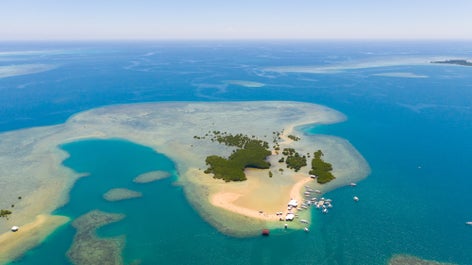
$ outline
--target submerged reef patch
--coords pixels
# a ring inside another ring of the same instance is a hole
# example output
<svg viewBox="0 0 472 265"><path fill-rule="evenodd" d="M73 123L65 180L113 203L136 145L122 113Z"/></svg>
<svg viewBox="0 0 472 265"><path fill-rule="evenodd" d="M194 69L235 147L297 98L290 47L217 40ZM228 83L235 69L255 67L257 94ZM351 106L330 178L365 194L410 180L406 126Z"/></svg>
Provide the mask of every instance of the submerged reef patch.
<svg viewBox="0 0 472 265"><path fill-rule="evenodd" d="M122 252L125 242L125 237L123 236L108 238L101 238L97 237L96 232L97 229L111 223L119 221L125 217L123 214L115 214L103 212L98 210L94 210L76 219L72 224L77 230L73 243L67 254L67 255L73 263L79 265L86 264L118 265L123 264Z"/></svg>

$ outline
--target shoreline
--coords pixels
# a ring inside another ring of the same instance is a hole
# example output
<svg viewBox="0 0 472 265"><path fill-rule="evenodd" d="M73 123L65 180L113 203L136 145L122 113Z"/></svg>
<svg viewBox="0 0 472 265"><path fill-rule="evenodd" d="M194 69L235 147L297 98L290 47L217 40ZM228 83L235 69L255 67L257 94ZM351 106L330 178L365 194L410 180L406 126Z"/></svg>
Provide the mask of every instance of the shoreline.
<svg viewBox="0 0 472 265"><path fill-rule="evenodd" d="M238 205L237 200L245 195L240 193L228 192L221 191L210 195L209 200L212 205L237 214L243 215L248 217L272 222L275 221L279 221L279 216L273 211L264 211L261 206L261 210L252 209L249 205L245 205L240 203ZM308 176L300 180L291 188L289 196L291 200L292 198L300 202L303 201L303 197L301 196L302 188L312 180ZM275 206L280 209L280 212L286 212L287 207L287 203Z"/></svg>
<svg viewBox="0 0 472 265"><path fill-rule="evenodd" d="M21 226L17 232L7 232L0 235L0 245L3 249L0 253L0 264L4 264L19 257L23 253L42 242L51 233L61 226L70 221L70 218L64 216L44 215L37 215L34 221Z"/></svg>
<svg viewBox="0 0 472 265"><path fill-rule="evenodd" d="M339 160L337 152L341 150L342 163L334 163L334 169L339 165L340 175L338 185L350 180L344 180L346 172L365 177L368 171L368 165L357 152L347 141L342 142L337 138L316 138L304 135L295 126L314 124L329 124L339 122L345 119L343 114L326 107L309 103L282 101L259 101L255 102L193 102L145 103L108 106L90 110L73 115L63 124L1 133L3 140L0 144L0 174L5 177L2 183L8 189L0 193L0 200L5 201L22 196L22 200L16 205L10 221L0 223L0 231L7 231L13 225L23 226L34 221L37 215L48 214L67 202L69 191L77 179L86 174L75 172L63 166L61 162L69 156L57 146L81 139L102 139L119 138L150 147L174 161L179 174L178 183L182 185L187 199L202 217L223 233L231 235L254 235L267 221L224 210L211 204L209 199L211 193L217 193L218 188L229 188L203 172L206 155L227 156L231 150L214 143L193 139L194 135L202 135L213 130L222 130L232 133L243 133L256 136L269 142L271 138L267 136L273 131L296 131L304 140L295 142L283 141L280 146L294 145L304 152L308 152L307 147L315 145L328 151L329 160ZM222 200L221 205L235 205L244 208L251 202L260 201L262 206L270 204L271 200L279 201L275 205L263 211L274 212L286 209L286 205L293 193L300 193L301 184L291 193L293 187L299 179L293 179L294 175L288 170L282 173L277 172L272 179L267 176L267 171L247 170L256 185L252 185L253 194ZM247 183L230 183L237 190L228 193L239 194L237 188L252 186ZM39 227L33 227L30 232L50 234L55 230L43 230ZM277 156L271 156L272 171L284 166L272 160ZM14 236L10 241L14 244L20 244L26 239ZM269 183L273 186L268 197L265 188ZM247 113L251 113L252 119L247 120ZM280 191L287 197L280 198ZM258 205L254 205L255 210L259 213Z"/></svg>

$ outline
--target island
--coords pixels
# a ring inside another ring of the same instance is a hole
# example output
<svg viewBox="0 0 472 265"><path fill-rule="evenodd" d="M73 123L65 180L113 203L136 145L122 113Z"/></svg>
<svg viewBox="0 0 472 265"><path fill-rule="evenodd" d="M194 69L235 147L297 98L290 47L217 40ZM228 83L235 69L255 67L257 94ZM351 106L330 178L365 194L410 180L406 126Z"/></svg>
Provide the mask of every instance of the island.
<svg viewBox="0 0 472 265"><path fill-rule="evenodd" d="M22 199L15 204L15 213L9 216L9 220L0 217L0 231L7 231L8 240L2 241L2 248L9 250L2 253L4 260L11 260L20 254L16 246L35 246L24 242L41 242L45 233L35 234L39 231L50 233L68 220L63 217L52 215L57 208L66 203L70 189L77 179L86 176L86 172L75 172L61 164L69 155L58 147L65 143L86 139L122 139L150 147L174 161L176 169L176 185L181 186L186 198L201 217L221 232L233 236L241 237L259 235L262 228L283 229L285 221L281 222L280 212L288 213L288 204L297 201L301 204L304 200L304 189L315 190L321 194L363 179L369 174L370 168L362 156L348 141L338 137L306 133L306 128L321 124L325 125L345 121L345 115L327 107L308 103L281 101L254 101L250 102L189 102L149 103L107 106L75 114L63 124L33 128L1 133L0 150L0 172L3 188L0 193L0 201L8 201L22 193ZM303 209L293 209L299 215L288 226L288 230L302 230L311 223L311 212ZM20 226L24 237L19 237L9 231L14 224ZM223 165L230 165L231 175L227 173ZM141 181L145 182L156 177L145 176ZM316 180L309 175L317 175Z"/></svg>
<svg viewBox="0 0 472 265"><path fill-rule="evenodd" d="M461 59L449 59L449 60L431 61L431 63L436 64L448 64L464 66L472 66L472 62L467 60Z"/></svg>

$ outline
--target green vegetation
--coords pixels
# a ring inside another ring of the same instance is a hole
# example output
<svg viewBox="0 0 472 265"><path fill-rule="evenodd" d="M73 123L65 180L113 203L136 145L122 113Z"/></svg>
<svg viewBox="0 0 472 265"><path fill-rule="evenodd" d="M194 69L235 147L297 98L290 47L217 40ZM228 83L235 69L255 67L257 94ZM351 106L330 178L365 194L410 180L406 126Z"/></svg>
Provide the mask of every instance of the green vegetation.
<svg viewBox="0 0 472 265"><path fill-rule="evenodd" d="M209 167L204 172L208 174L213 172L214 178L226 180L226 182L233 181L242 181L247 180L244 171L245 168L252 168L267 169L270 167L270 163L266 161L266 157L270 155L269 146L267 142L260 140L254 139L242 134L233 135L216 131L214 131L212 140L225 145L240 148L233 151L233 153L227 158L214 155L206 157L206 163Z"/></svg>
<svg viewBox="0 0 472 265"><path fill-rule="evenodd" d="M449 64L465 66L472 66L472 62L466 61L468 60L460 59L453 59L449 60L437 61L433 61L430 63L439 64Z"/></svg>
<svg viewBox="0 0 472 265"><path fill-rule="evenodd" d="M329 163L325 162L320 158L324 155L321 150L319 150L314 153L314 157L312 160L312 169L308 173L317 176L317 182L321 184L324 184L336 178L331 174L332 169L332 165Z"/></svg>
<svg viewBox="0 0 472 265"><path fill-rule="evenodd" d="M300 139L301 138L294 135L288 135L287 137L292 140L295 141L299 141Z"/></svg>
<svg viewBox="0 0 472 265"><path fill-rule="evenodd" d="M286 163L288 168L292 169L296 172L297 172L303 167L307 165L307 163L306 156L301 156L295 149L291 148L285 148L282 153L283 155L287 156L285 160Z"/></svg>
<svg viewBox="0 0 472 265"><path fill-rule="evenodd" d="M241 134L231 135L233 134L228 134L225 132L222 133L218 131L214 131L211 140L216 141L221 144L226 144L224 145L241 148L246 148L247 145L255 145L253 144L259 145L266 149L269 149L269 145L267 142L260 140L255 139L254 140L255 136L250 137L246 135Z"/></svg>
<svg viewBox="0 0 472 265"><path fill-rule="evenodd" d="M8 220L8 216L12 214L12 212L8 210L2 209L0 211L0 218L7 218Z"/></svg>
<svg viewBox="0 0 472 265"><path fill-rule="evenodd" d="M244 170L247 168L270 169L271 164L266 160L271 154L268 143L258 139L253 135L250 137L241 133L233 135L226 132L214 131L208 131L204 137L194 136L194 139L207 139L227 146L236 148L228 158L215 155L208 156L205 161L208 167L204 172L207 174L212 174L215 179L222 179L227 182L234 181L243 181L247 179ZM311 167L309 174L316 175L318 183L323 184L335 179L332 173L332 165L322 160L323 153L320 149L314 153L314 157L311 161ZM293 148L285 148L281 151L283 156L277 161L280 163L286 163L287 168L297 172L307 165L307 159L311 154L302 155ZM273 131L273 149L277 155L280 148L278 141L282 132ZM298 136L288 135L289 138L295 141L301 140ZM282 174L285 169L279 168L278 171ZM269 177L273 177L273 172L268 172Z"/></svg>

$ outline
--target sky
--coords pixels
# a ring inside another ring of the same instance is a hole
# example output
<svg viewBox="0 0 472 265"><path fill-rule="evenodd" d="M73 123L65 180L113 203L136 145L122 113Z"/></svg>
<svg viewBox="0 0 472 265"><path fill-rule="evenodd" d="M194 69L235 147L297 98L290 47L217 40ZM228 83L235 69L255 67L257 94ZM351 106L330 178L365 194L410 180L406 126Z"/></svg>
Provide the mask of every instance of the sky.
<svg viewBox="0 0 472 265"><path fill-rule="evenodd" d="M168 39L472 39L472 0L282 0L164 0L0 0L0 40L46 40L57 39L61 40Z"/></svg>

